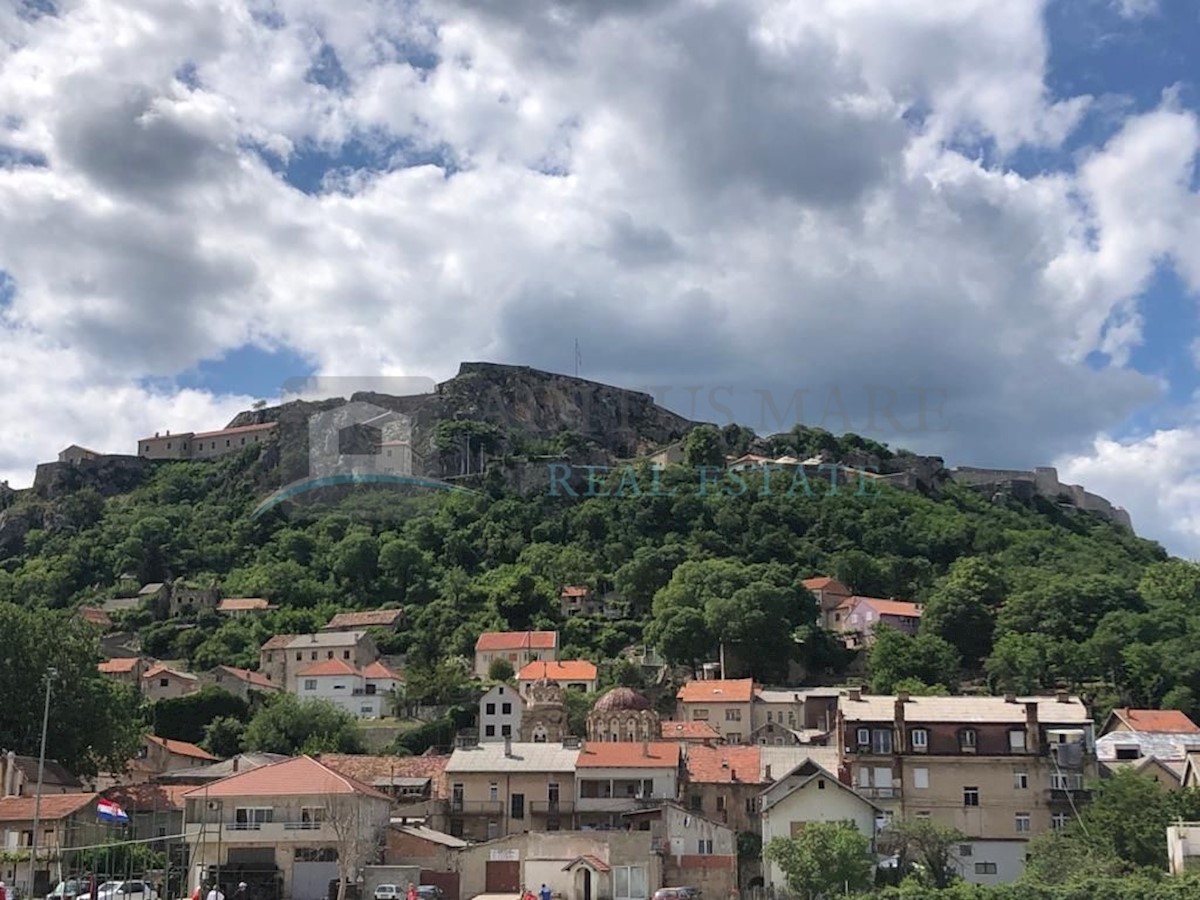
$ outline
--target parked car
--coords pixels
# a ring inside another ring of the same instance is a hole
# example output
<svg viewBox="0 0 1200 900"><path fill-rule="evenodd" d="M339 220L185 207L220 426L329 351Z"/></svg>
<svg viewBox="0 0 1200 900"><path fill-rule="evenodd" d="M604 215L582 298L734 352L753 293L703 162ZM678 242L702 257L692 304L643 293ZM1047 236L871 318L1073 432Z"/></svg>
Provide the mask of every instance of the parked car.
<svg viewBox="0 0 1200 900"><path fill-rule="evenodd" d="M395 884L382 884L377 886L374 892L374 900L398 900L404 896L404 892Z"/></svg>
<svg viewBox="0 0 1200 900"><path fill-rule="evenodd" d="M653 900L701 900L701 893L699 889L692 887L665 887L656 891L653 896Z"/></svg>
<svg viewBox="0 0 1200 900"><path fill-rule="evenodd" d="M91 894L84 894L77 896L74 900L160 900L154 888L142 881L131 880L129 881L108 881L101 884L97 887L94 898Z"/></svg>
<svg viewBox="0 0 1200 900"><path fill-rule="evenodd" d="M417 890L419 900L444 900L444 892L439 886L433 885L418 885Z"/></svg>
<svg viewBox="0 0 1200 900"><path fill-rule="evenodd" d="M79 895L84 894L88 891L89 885L87 881L76 879L69 879L58 883L51 893L46 895L46 900L75 900Z"/></svg>

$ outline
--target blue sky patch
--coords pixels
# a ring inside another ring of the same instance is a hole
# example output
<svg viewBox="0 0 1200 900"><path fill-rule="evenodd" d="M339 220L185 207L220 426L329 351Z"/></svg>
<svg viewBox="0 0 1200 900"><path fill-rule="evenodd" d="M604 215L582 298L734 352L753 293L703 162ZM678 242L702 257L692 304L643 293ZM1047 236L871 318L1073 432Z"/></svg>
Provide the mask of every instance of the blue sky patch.
<svg viewBox="0 0 1200 900"><path fill-rule="evenodd" d="M338 147L324 147L314 144L300 145L286 162L264 148L255 148L267 165L290 185L306 194L315 195L327 191L326 177L356 172L383 173L397 169L431 165L441 168L449 175L461 169L449 147L423 148L411 139L377 135L353 138Z"/></svg>
<svg viewBox="0 0 1200 900"><path fill-rule="evenodd" d="M290 378L312 376L316 371L315 366L298 353L286 347L270 350L247 344L229 352L220 358L204 361L192 369L175 377L174 384L179 388L189 388L208 391L217 394L247 394L266 399L279 397L282 385Z"/></svg>

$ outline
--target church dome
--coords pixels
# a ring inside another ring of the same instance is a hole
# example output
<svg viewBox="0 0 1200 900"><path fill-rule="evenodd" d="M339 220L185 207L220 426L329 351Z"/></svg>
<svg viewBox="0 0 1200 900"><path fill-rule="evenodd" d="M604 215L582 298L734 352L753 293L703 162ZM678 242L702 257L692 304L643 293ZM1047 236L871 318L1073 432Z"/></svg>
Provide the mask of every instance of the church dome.
<svg viewBox="0 0 1200 900"><path fill-rule="evenodd" d="M627 687L616 687L609 691L599 698L593 708L593 713L636 712L651 710L652 706L650 702L642 693Z"/></svg>

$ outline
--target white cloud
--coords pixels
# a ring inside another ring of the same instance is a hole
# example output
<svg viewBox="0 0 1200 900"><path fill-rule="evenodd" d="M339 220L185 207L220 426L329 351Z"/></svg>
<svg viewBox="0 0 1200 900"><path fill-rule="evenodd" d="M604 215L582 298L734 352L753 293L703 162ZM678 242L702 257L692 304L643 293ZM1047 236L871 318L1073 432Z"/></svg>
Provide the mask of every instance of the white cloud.
<svg viewBox="0 0 1200 900"><path fill-rule="evenodd" d="M1112 4L1121 16L1128 19L1135 19L1144 17L1158 12L1159 8L1158 0L1112 0Z"/></svg>
<svg viewBox="0 0 1200 900"><path fill-rule="evenodd" d="M272 13L240 0L201 0L176 8L141 0L73 0L57 18L0 21L0 144L46 158L47 167L0 167L0 266L18 286L0 327L0 339L22 363L20 409L0 427L7 446L0 471L15 479L67 442L131 446L136 431L212 426L246 399L150 395L138 385L250 341L279 341L314 358L325 375L389 373L447 376L461 358L490 358L570 370L575 336L583 340L588 376L641 385L734 384L746 419L761 412L755 389L773 389L782 408L797 387L862 396L871 384L897 390L900 417L916 414L913 388L946 389L947 433L877 434L884 439L980 464L1033 464L1075 449L1157 395L1161 385L1123 367L1142 330L1137 295L1160 260L1200 284L1200 219L1188 179L1197 148L1197 120L1170 98L1158 110L1129 118L1118 136L1073 168L1034 177L982 166L964 146L988 140L1006 157L1023 146L1059 147L1090 100L1048 94L1042 0L938 2L567 0L553 4L361 2L330 8L313 0L279 0ZM440 154L462 169L450 177L433 165L330 176L319 196L300 193L272 173L256 146L311 167L315 152L336 153L348 138L402 158ZM1095 348L1112 354L1115 366L1097 373L1079 362ZM865 428L861 398L841 427Z"/></svg>

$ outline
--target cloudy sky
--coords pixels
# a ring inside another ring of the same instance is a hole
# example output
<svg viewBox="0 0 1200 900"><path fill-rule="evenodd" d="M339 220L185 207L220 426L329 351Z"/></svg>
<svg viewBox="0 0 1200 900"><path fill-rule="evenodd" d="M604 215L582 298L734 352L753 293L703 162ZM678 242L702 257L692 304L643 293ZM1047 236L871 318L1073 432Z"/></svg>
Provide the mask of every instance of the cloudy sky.
<svg viewBox="0 0 1200 900"><path fill-rule="evenodd" d="M1200 340L1195 302L1200 282L1199 97L1200 9L1188 0L398 0L7 0L0 10L0 475L18 487L67 443L128 453L145 432L213 428L295 375L450 377L465 358L574 371L577 339L585 377L652 390L678 411L723 423L732 417L769 431L802 418L977 466L1049 465L1129 509L1139 530L1184 555L1200 555Z"/></svg>

